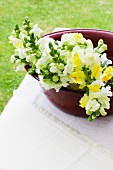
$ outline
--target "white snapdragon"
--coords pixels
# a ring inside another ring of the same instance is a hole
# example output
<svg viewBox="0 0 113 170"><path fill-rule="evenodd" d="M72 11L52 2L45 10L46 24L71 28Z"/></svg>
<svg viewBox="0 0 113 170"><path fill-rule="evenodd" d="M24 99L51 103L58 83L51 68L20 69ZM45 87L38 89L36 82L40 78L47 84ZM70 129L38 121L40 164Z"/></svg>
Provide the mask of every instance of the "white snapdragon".
<svg viewBox="0 0 113 170"><path fill-rule="evenodd" d="M36 73L40 74L40 70L42 70L46 68L44 67L48 66L46 65L50 63L52 59L50 55L47 51L44 51L40 59L36 62L35 67L36 65Z"/></svg>
<svg viewBox="0 0 113 170"><path fill-rule="evenodd" d="M61 56L63 61L66 63L67 63L68 59L69 61L72 55L72 52L65 50L60 50L60 56Z"/></svg>
<svg viewBox="0 0 113 170"><path fill-rule="evenodd" d="M57 93L62 86L62 83L57 83L49 80L45 80L42 78L44 77L39 75L40 82L42 87L47 90L54 88L56 91Z"/></svg>
<svg viewBox="0 0 113 170"><path fill-rule="evenodd" d="M90 84L93 85L99 85L100 87L106 85L101 81L103 80L99 79L94 81Z"/></svg>
<svg viewBox="0 0 113 170"><path fill-rule="evenodd" d="M70 84L67 83L72 80L70 78L68 75L62 75L64 74L60 75L60 80L62 84L62 87L66 87Z"/></svg>
<svg viewBox="0 0 113 170"><path fill-rule="evenodd" d="M111 97L113 95L111 91L111 87L109 86L105 87L102 87L101 92L103 97L104 96L110 96Z"/></svg>
<svg viewBox="0 0 113 170"><path fill-rule="evenodd" d="M86 42L87 46L86 51L88 50L93 51L94 47L92 41L89 39L87 39Z"/></svg>
<svg viewBox="0 0 113 170"><path fill-rule="evenodd" d="M13 63L16 61L15 54L13 54L10 59L10 62Z"/></svg>
<svg viewBox="0 0 113 170"><path fill-rule="evenodd" d="M100 58L101 63L104 64L106 61L106 65L112 64L112 61L110 60L106 57L106 53L102 54L102 56Z"/></svg>
<svg viewBox="0 0 113 170"><path fill-rule="evenodd" d="M15 49L15 54L17 54L18 55L20 59L24 59L27 58L26 49L24 48L19 48Z"/></svg>
<svg viewBox="0 0 113 170"><path fill-rule="evenodd" d="M23 43L22 40L19 39L14 37L14 36L11 35L9 38L10 42L14 44L12 45L17 48L22 48L23 47Z"/></svg>
<svg viewBox="0 0 113 170"><path fill-rule="evenodd" d="M53 38L49 38L47 35L46 37L40 38L37 42L36 40L36 45L39 45L39 49L43 52L42 53L44 52L45 54L45 50L48 54L50 52L49 43L55 44L54 43L54 42Z"/></svg>
<svg viewBox="0 0 113 170"><path fill-rule="evenodd" d="M90 69L93 69L94 66L98 65L100 62L99 54L97 53L95 53L89 50L89 52L88 50L86 54L85 55L85 65L88 67L90 67ZM93 66L93 67L92 67L92 66Z"/></svg>
<svg viewBox="0 0 113 170"><path fill-rule="evenodd" d="M98 100L101 105L101 107L106 108L104 109L109 109L110 107L110 102L109 104L110 100L107 96L102 96L98 98Z"/></svg>
<svg viewBox="0 0 113 170"><path fill-rule="evenodd" d="M68 59L67 63L64 68L63 75L71 74L73 69L73 67L69 60Z"/></svg>
<svg viewBox="0 0 113 170"><path fill-rule="evenodd" d="M89 99L86 106L86 110L91 110L89 111L94 112L98 110L100 106L100 104L97 100L93 99Z"/></svg>
<svg viewBox="0 0 113 170"><path fill-rule="evenodd" d="M23 42L25 37L26 38L29 39L29 36L27 36L27 31L23 30L22 30L19 35L19 37Z"/></svg>
<svg viewBox="0 0 113 170"><path fill-rule="evenodd" d="M30 63L36 64L37 60L35 56L35 54L29 54L30 55L27 55L26 60L29 64Z"/></svg>
<svg viewBox="0 0 113 170"><path fill-rule="evenodd" d="M76 40L74 34L70 33L71 34L63 34L61 38L61 40L62 44L71 45L75 45L76 44Z"/></svg>
<svg viewBox="0 0 113 170"><path fill-rule="evenodd" d="M35 24L33 28L33 29L30 30L30 33L34 33L34 35L40 37L41 33L43 32L38 26L38 24Z"/></svg>
<svg viewBox="0 0 113 170"><path fill-rule="evenodd" d="M89 98L92 100L94 100L95 98L96 102L97 100L100 105L101 106L99 112L101 113L102 111L102 114L106 114L106 111L105 113L103 109L109 109L110 107L110 100L111 99L107 98L112 96L112 94L110 86L106 86L108 87L102 87L101 90L100 88L98 92L91 92L90 90L89 94ZM93 111L89 108L88 107L90 105L87 106L86 111L87 109L87 108L91 111Z"/></svg>
<svg viewBox="0 0 113 170"><path fill-rule="evenodd" d="M84 36L80 33L65 33L67 34L63 34L61 38L61 42L64 44L69 45L74 45L78 43L83 43L87 40L86 39L82 37Z"/></svg>
<svg viewBox="0 0 113 170"><path fill-rule="evenodd" d="M20 71L24 71L25 70L24 67L25 66L22 62L21 64L17 64L19 65L17 66L15 71L17 72Z"/></svg>
<svg viewBox="0 0 113 170"><path fill-rule="evenodd" d="M59 63L50 63L50 72L52 73L56 73L61 74L62 70L64 70L64 64L63 63L57 64Z"/></svg>

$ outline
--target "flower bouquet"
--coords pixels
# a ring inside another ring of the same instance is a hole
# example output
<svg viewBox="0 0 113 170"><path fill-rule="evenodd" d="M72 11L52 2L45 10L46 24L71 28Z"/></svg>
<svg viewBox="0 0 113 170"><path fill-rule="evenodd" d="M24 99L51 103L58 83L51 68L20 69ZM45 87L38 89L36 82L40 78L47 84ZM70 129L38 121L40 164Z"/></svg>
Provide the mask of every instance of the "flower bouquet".
<svg viewBox="0 0 113 170"><path fill-rule="evenodd" d="M57 94L62 90L67 91L72 91L71 96L74 92L76 93L80 93L81 98L77 104L79 108L80 107L84 110L86 115L88 115L88 120L91 121L95 119L100 115L105 116L107 115L107 109L110 110L110 97L112 97L112 93L111 89L113 84L113 73L112 60L108 59L106 51L108 48L103 39L98 39L98 42L94 44L92 40L84 36L84 30L79 31L75 30L65 31L58 32L46 35L41 37L42 31L38 26L38 24L34 25L30 22L28 18L26 17L21 28L17 25L15 26L11 35L9 38L14 47L14 53L11 57L10 61L16 64L16 71L23 70L27 68L29 74L34 75L38 78L40 83L47 93L50 89L54 89ZM95 37L93 30L91 36ZM77 101L75 100L73 103ZM107 34L107 32L104 33Z"/></svg>

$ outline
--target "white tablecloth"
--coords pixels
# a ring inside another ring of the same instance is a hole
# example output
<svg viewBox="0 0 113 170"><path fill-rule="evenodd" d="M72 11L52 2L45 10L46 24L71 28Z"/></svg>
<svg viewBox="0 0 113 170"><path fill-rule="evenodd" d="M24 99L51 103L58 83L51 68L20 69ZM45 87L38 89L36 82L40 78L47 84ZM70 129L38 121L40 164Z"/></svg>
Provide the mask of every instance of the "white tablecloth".
<svg viewBox="0 0 113 170"><path fill-rule="evenodd" d="M0 170L84 170L113 170L113 153L109 150L113 150L113 145L112 141L113 135L112 126L112 122L113 116L101 118L92 123L88 123L87 119L72 116L64 113L60 111L51 104L46 98L43 94L39 85L38 81L33 78L27 74L17 91L15 91L13 96L5 108L0 118ZM84 136L84 134L88 136ZM97 144L100 143L101 145Z"/></svg>
<svg viewBox="0 0 113 170"><path fill-rule="evenodd" d="M28 75L26 75L26 76L18 89L18 91L19 91L35 105L41 106L42 107L46 110L53 115L54 115L60 120L61 120L67 124L71 127L75 129L82 134L89 137L90 138L106 148L112 151L113 153L113 115L99 118L96 120L90 123L87 120L87 118L83 118L70 115L67 114L61 111L54 106L47 100L45 96L42 92L38 81L33 78L32 76Z"/></svg>

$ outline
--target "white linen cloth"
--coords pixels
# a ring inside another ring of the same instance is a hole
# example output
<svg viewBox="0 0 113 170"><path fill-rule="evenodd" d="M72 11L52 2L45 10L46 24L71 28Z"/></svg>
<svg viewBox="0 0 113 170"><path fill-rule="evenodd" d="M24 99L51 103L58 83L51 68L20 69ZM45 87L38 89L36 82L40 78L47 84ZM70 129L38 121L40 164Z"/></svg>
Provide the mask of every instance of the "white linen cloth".
<svg viewBox="0 0 113 170"><path fill-rule="evenodd" d="M44 109L50 113L55 116L60 120L64 122L70 126L70 127L75 129L82 134L89 137L90 138L106 148L112 151L113 153L113 115L108 116L99 118L96 120L90 123L87 120L87 118L78 117L67 114L66 114L58 109L50 103L42 92L38 81L33 78L32 76L28 75L27 74L23 81L20 85L18 89L18 91L31 101L34 105L43 107Z"/></svg>
<svg viewBox="0 0 113 170"><path fill-rule="evenodd" d="M108 142L112 138L113 131L109 134L109 138L107 141L106 139L108 136L107 132L110 124L112 125L112 122L110 121L113 117L107 117L103 119L101 118L93 123L88 123L86 119L81 118L72 116L64 113L60 111L51 104L46 98L41 91L38 81L33 78L29 75L27 75L14 95L9 102L5 108L0 118L0 170L84 170L113 170L113 153L98 144L92 140L77 132L77 130L72 129L72 127L79 130L82 125L82 131L96 134L101 136L99 138L102 143L103 139L102 132L104 133L104 139ZM67 124L63 123L64 121L69 123ZM98 125L98 127L95 126Z"/></svg>

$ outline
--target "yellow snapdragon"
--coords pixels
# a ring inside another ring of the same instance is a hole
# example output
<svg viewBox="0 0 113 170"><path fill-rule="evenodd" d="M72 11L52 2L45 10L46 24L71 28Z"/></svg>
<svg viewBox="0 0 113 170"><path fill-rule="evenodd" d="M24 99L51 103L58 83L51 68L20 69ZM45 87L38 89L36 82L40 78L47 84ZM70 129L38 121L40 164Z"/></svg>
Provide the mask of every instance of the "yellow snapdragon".
<svg viewBox="0 0 113 170"><path fill-rule="evenodd" d="M101 86L98 84L92 84L94 85L90 84L92 85L88 85L89 90L93 92L98 92Z"/></svg>
<svg viewBox="0 0 113 170"><path fill-rule="evenodd" d="M81 99L80 102L80 106L83 108L85 108L87 104L88 100L88 96L85 94L84 95Z"/></svg>
<svg viewBox="0 0 113 170"><path fill-rule="evenodd" d="M113 67L110 66L105 69L105 70L102 78L103 82L107 83L113 76Z"/></svg>
<svg viewBox="0 0 113 170"><path fill-rule="evenodd" d="M81 65L81 61L77 52L76 52L72 58L70 60L73 66L75 67L79 67Z"/></svg>
<svg viewBox="0 0 113 170"><path fill-rule="evenodd" d="M75 33L76 42L77 41L79 41L83 39L83 35L80 33Z"/></svg>
<svg viewBox="0 0 113 170"><path fill-rule="evenodd" d="M100 67L100 63L97 65L92 66L92 68L91 77L96 79L96 81L99 77L102 71L102 68Z"/></svg>
<svg viewBox="0 0 113 170"><path fill-rule="evenodd" d="M73 73L70 75L70 78L72 78L72 81L73 83L82 84L82 83L85 79L85 75L83 71L78 70L78 71L71 72Z"/></svg>

